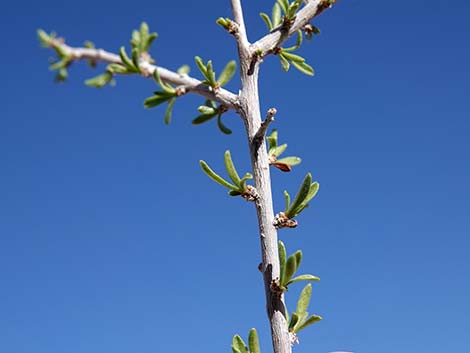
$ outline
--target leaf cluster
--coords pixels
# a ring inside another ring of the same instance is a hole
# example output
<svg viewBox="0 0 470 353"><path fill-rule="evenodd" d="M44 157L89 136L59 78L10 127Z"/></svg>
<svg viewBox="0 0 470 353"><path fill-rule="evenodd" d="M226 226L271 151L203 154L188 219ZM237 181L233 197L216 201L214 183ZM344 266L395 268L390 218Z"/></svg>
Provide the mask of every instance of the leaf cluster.
<svg viewBox="0 0 470 353"><path fill-rule="evenodd" d="M286 205L284 213L287 218L291 219L295 217L303 211L307 207L309 202L314 198L317 193L319 189L319 182L312 182L312 177L309 172L304 179L292 203L291 202L289 193L286 191L284 191L285 201Z"/></svg>
<svg viewBox="0 0 470 353"><path fill-rule="evenodd" d="M282 171L286 172L291 171L292 167L301 163L301 158L294 156L285 157L280 159L278 157L287 149L287 144L278 145L278 133L276 129L274 129L271 134L271 135L266 138L268 143L268 155L270 159L270 164L274 166Z"/></svg>
<svg viewBox="0 0 470 353"><path fill-rule="evenodd" d="M286 29L288 29L295 19L296 14L302 4L303 0L295 0L291 3L287 0L277 0L272 9L270 18L265 12L260 13L261 17L265 23L269 31L272 31L281 25Z"/></svg>
<svg viewBox="0 0 470 353"><path fill-rule="evenodd" d="M216 80L216 73L213 68L212 60L209 60L205 63L199 56L195 56L195 61L200 71L205 79L203 82L211 87L215 90L225 85L230 81L234 74L236 69L236 62L233 60L227 63L225 67L220 74Z"/></svg>
<svg viewBox="0 0 470 353"><path fill-rule="evenodd" d="M228 195L232 196L242 196L250 192L249 188L246 184L247 180L254 178L251 173L246 173L241 179L233 163L229 149L224 153L224 161L225 167L230 178L232 183L226 180L212 170L204 160L200 160L200 164L203 171L213 180L219 184L229 189Z"/></svg>
<svg viewBox="0 0 470 353"><path fill-rule="evenodd" d="M72 64L73 60L72 56L65 51L64 51L62 47L57 45L53 45L53 40L59 40L55 32L48 33L41 29L38 29L37 32L38 38L42 47L50 48L54 49L56 54L56 58L52 60L52 64L48 67L52 71L56 71L56 75L54 79L57 82L63 82L67 80L68 76L68 67Z"/></svg>
<svg viewBox="0 0 470 353"><path fill-rule="evenodd" d="M144 60L150 63L155 62L148 53L150 46L157 37L157 32L150 33L148 25L144 22L142 22L139 30L135 30L132 32L131 45L131 55L129 56L124 46L120 47L119 54L122 63L114 63L107 65L105 72L99 75L85 81L85 84L92 87L100 88L105 86L106 84L115 82L113 79L116 74L126 75L133 74L141 74L140 61Z"/></svg>
<svg viewBox="0 0 470 353"><path fill-rule="evenodd" d="M278 250L280 265L280 272L279 285L282 291L287 291L289 285L296 282L303 281L318 281L321 279L318 277L310 274L306 274L300 275L293 277L299 268L302 260L302 252L303 251L299 250L287 257L285 245L282 241L278 241Z"/></svg>
<svg viewBox="0 0 470 353"><path fill-rule="evenodd" d="M248 347L243 340L239 335L235 335L233 338L232 343L232 352L235 353L260 353L259 339L258 336L257 332L255 328L252 328L249 332L248 343Z"/></svg>
<svg viewBox="0 0 470 353"><path fill-rule="evenodd" d="M279 48L275 52L279 57L282 68L286 73L291 65L303 73L307 75L314 76L314 69L304 61L306 59L299 55L292 53L299 48L303 40L303 36L302 31L298 30L297 33L297 38L296 42L293 46L285 48Z"/></svg>
<svg viewBox="0 0 470 353"><path fill-rule="evenodd" d="M309 316L309 314L307 310L310 302L312 291L312 284L307 284L303 289L300 294L297 304L296 311L292 313L291 318L287 317L287 321L289 322L288 327L289 331L296 334L303 329L323 319L322 317L317 315L313 315Z"/></svg>
<svg viewBox="0 0 470 353"><path fill-rule="evenodd" d="M217 125L220 131L225 134L230 134L233 132L229 128L224 125L221 118L222 114L226 112L227 108L222 105L217 106L215 102L210 100L206 100L204 104L198 107L199 114L192 122L193 125L199 125L207 122L217 117Z"/></svg>
<svg viewBox="0 0 470 353"><path fill-rule="evenodd" d="M152 108L157 106L166 102L167 104L167 108L165 112L164 122L168 125L171 121L172 109L177 97L181 95L180 91L179 91L171 85L162 81L160 77L157 69L154 70L153 76L158 85L163 89L160 91L155 91L153 96L147 98L144 102L144 106L147 108ZM183 71L189 70L187 68L179 69Z"/></svg>

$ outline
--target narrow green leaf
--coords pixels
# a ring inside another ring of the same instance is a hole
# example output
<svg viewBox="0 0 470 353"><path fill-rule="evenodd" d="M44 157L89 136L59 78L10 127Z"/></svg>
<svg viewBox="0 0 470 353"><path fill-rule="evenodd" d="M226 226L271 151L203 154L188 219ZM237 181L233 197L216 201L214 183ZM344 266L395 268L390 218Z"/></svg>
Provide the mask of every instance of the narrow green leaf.
<svg viewBox="0 0 470 353"><path fill-rule="evenodd" d="M299 268L302 260L302 252L303 251L300 250L296 251L293 255L296 259L296 263L297 269Z"/></svg>
<svg viewBox="0 0 470 353"><path fill-rule="evenodd" d="M179 69L178 67L177 73L180 75L185 75L189 74L190 70L190 66L188 65L182 65Z"/></svg>
<svg viewBox="0 0 470 353"><path fill-rule="evenodd" d="M240 185L240 190L246 191L246 181L251 179L253 178L252 174L248 173L247 173L241 178Z"/></svg>
<svg viewBox="0 0 470 353"><path fill-rule="evenodd" d="M231 155L229 150L227 150L224 155L224 163L228 174L230 178L233 182L234 184L239 186L241 180L237 172L232 160Z"/></svg>
<svg viewBox="0 0 470 353"><path fill-rule="evenodd" d="M293 312L291 316L291 319L289 323L289 328L288 326L289 331L293 331L292 330L297 323L299 319L299 317L297 313L295 312Z"/></svg>
<svg viewBox="0 0 470 353"><path fill-rule="evenodd" d="M37 32L38 38L40 42L41 46L45 47L49 47L50 45L51 36L41 29L38 29Z"/></svg>
<svg viewBox="0 0 470 353"><path fill-rule="evenodd" d="M260 17L262 18L266 25L269 31L271 31L273 29L273 25L271 21L271 20L267 14L262 12L261 14L260 12Z"/></svg>
<svg viewBox="0 0 470 353"><path fill-rule="evenodd" d="M113 63L111 64L110 64L106 67L107 71L110 71L111 73L118 74L128 74L133 73L129 71L128 68L121 64Z"/></svg>
<svg viewBox="0 0 470 353"><path fill-rule="evenodd" d="M286 58L288 60L292 62L298 62L303 63L305 60L306 59L298 55L290 53L286 51L282 51L282 56Z"/></svg>
<svg viewBox="0 0 470 353"><path fill-rule="evenodd" d="M60 68L57 72L56 77L55 75L54 81L59 83L64 82L67 80L68 76L68 72L66 68Z"/></svg>
<svg viewBox="0 0 470 353"><path fill-rule="evenodd" d="M143 49L146 52L148 52L152 43L153 43L156 38L157 38L158 34L154 32L155 33L151 33L148 37Z"/></svg>
<svg viewBox="0 0 470 353"><path fill-rule="evenodd" d="M195 61L200 71L207 80L207 71L206 66L203 62L201 58L199 56L195 56Z"/></svg>
<svg viewBox="0 0 470 353"><path fill-rule="evenodd" d="M237 352L244 353L248 353L248 348L243 340L239 335L235 335L233 338L232 343L232 348L234 351L235 353L235 349Z"/></svg>
<svg viewBox="0 0 470 353"><path fill-rule="evenodd" d="M232 190L231 190L227 193L231 196L240 196L242 193L243 192Z"/></svg>
<svg viewBox="0 0 470 353"><path fill-rule="evenodd" d="M271 133L267 138L268 143L269 147L269 151L270 150L275 147L277 147L278 133L276 129L273 129ZM269 154L271 154L270 152Z"/></svg>
<svg viewBox="0 0 470 353"><path fill-rule="evenodd" d="M169 125L171 121L172 111L173 106L176 100L176 98L173 98L168 101L168 105L165 113L164 120L165 124L168 125Z"/></svg>
<svg viewBox="0 0 470 353"><path fill-rule="evenodd" d="M109 72L106 72L93 78L89 79L85 81L85 85L92 87L100 88L104 86L109 83L112 79L113 75Z"/></svg>
<svg viewBox="0 0 470 353"><path fill-rule="evenodd" d="M207 69L207 77L208 82L211 86L215 86L216 82L215 73L213 69L213 67L212 60L208 60L206 67Z"/></svg>
<svg viewBox="0 0 470 353"><path fill-rule="evenodd" d="M319 184L318 182L314 182L310 185L310 189L308 194L306 198L307 202L308 202L315 197L319 190Z"/></svg>
<svg viewBox="0 0 470 353"><path fill-rule="evenodd" d="M314 70L311 66L304 62L298 62L292 61L292 65L296 68L303 73L307 75L314 76Z"/></svg>
<svg viewBox="0 0 470 353"><path fill-rule="evenodd" d="M307 327L313 324L322 320L322 317L317 315L312 315L300 325L296 328L296 332L298 332Z"/></svg>
<svg viewBox="0 0 470 353"><path fill-rule="evenodd" d="M249 337L248 342L249 340L249 349L250 353L260 353L260 349L258 336L257 332L255 328L252 328L249 333Z"/></svg>
<svg viewBox="0 0 470 353"><path fill-rule="evenodd" d="M285 202L285 209L284 214L289 209L290 205L290 197L289 193L285 190L284 192Z"/></svg>
<svg viewBox="0 0 470 353"><path fill-rule="evenodd" d="M170 93L173 95L177 92L176 91L170 84L164 83L161 79L159 74L158 69L155 69L153 73L153 77L157 83L165 92Z"/></svg>
<svg viewBox="0 0 470 353"><path fill-rule="evenodd" d="M140 54L139 49L135 48L133 50L132 48L131 57L132 61L138 73L139 71L140 73L140 65L139 58Z"/></svg>
<svg viewBox="0 0 470 353"><path fill-rule="evenodd" d="M135 72L139 71L138 70L135 66L131 59L128 57L126 52L125 47L122 46L119 51L120 57L124 65L132 71Z"/></svg>
<svg viewBox="0 0 470 353"><path fill-rule="evenodd" d="M303 281L320 281L320 278L316 276L309 274L304 274L306 275L301 275L297 276L286 283L286 285L289 285L296 282Z"/></svg>
<svg viewBox="0 0 470 353"><path fill-rule="evenodd" d="M149 108L155 107L169 100L175 96L167 94L164 92L155 92L155 95L147 98L144 102L144 107Z"/></svg>
<svg viewBox="0 0 470 353"><path fill-rule="evenodd" d="M221 87L225 85L230 81L234 74L236 69L236 62L233 60L228 63L227 64L219 76L217 81Z"/></svg>
<svg viewBox="0 0 470 353"><path fill-rule="evenodd" d="M287 148L287 144L283 144L281 145L276 147L269 150L269 155L273 155L277 157L281 155L286 149Z"/></svg>
<svg viewBox="0 0 470 353"><path fill-rule="evenodd" d="M69 58L65 57L61 60L60 60L49 66L49 70L53 71L56 70L60 69L65 68L68 66L70 61Z"/></svg>
<svg viewBox="0 0 470 353"><path fill-rule="evenodd" d="M282 286L286 286L286 284L292 277L295 273L297 269L296 257L294 255L290 255L292 256L289 256L286 262L286 266L285 275L281 284Z"/></svg>
<svg viewBox="0 0 470 353"><path fill-rule="evenodd" d="M271 13L272 23L272 28L271 29L276 27L282 23L281 13L281 9L278 3L275 3L272 9L272 15Z"/></svg>
<svg viewBox="0 0 470 353"><path fill-rule="evenodd" d="M231 134L232 132L229 128L224 125L221 120L221 114L219 114L217 119L217 123L219 130L225 134Z"/></svg>
<svg viewBox="0 0 470 353"><path fill-rule="evenodd" d="M300 164L302 160L300 159L302 158L296 157L291 156L289 157L285 157L277 160L277 162L282 163L288 164L288 165L292 166Z"/></svg>
<svg viewBox="0 0 470 353"><path fill-rule="evenodd" d="M289 7L289 1L287 0L277 0L277 2L280 6L283 11L283 13L287 15Z"/></svg>
<svg viewBox="0 0 470 353"><path fill-rule="evenodd" d="M290 52L294 51L298 49L302 43L303 39L303 34L301 30L298 30L297 33L297 37L295 45L290 47L284 48L283 47L283 52Z"/></svg>
<svg viewBox="0 0 470 353"><path fill-rule="evenodd" d="M307 320L309 313L307 312L302 312L304 313L298 314L298 318L299 317L297 322L294 326L292 331L295 333L299 332L298 331L298 328Z"/></svg>
<svg viewBox="0 0 470 353"><path fill-rule="evenodd" d="M300 207L307 196L309 192L311 183L311 178L312 178L310 173L308 173L304 179L304 180L294 200L287 211L285 213L288 218L292 218L295 217L296 213L295 214L296 208Z"/></svg>
<svg viewBox="0 0 470 353"><path fill-rule="evenodd" d="M302 0L296 0L290 4L287 14L286 14L288 18L293 18L295 15L302 2Z"/></svg>
<svg viewBox="0 0 470 353"><path fill-rule="evenodd" d="M278 56L280 60L282 68L286 73L289 70L290 64L288 60L282 55L282 51Z"/></svg>
<svg viewBox="0 0 470 353"><path fill-rule="evenodd" d="M209 167L205 161L201 160L200 159L200 163L201 167L206 174L212 179L219 184L228 188L235 191L238 191L238 187L228 182L217 174Z"/></svg>
<svg viewBox="0 0 470 353"><path fill-rule="evenodd" d="M309 282L303 289L300 294L299 299L297 303L296 312L299 316L300 315L306 312L308 308L308 304L309 305L312 292L312 286Z"/></svg>
<svg viewBox="0 0 470 353"><path fill-rule="evenodd" d="M286 253L286 249L284 244L282 241L278 241L278 250L280 265L280 283L281 285L286 282L284 281L286 269L286 257L287 257Z"/></svg>
<svg viewBox="0 0 470 353"><path fill-rule="evenodd" d="M200 113L206 115L216 114L217 112L217 110L215 108L204 105L202 105L197 108Z"/></svg>
<svg viewBox="0 0 470 353"><path fill-rule="evenodd" d="M212 119L217 116L217 113L213 113L215 114L202 114L198 116L194 119L193 118L192 124L194 125L198 125L206 122Z"/></svg>

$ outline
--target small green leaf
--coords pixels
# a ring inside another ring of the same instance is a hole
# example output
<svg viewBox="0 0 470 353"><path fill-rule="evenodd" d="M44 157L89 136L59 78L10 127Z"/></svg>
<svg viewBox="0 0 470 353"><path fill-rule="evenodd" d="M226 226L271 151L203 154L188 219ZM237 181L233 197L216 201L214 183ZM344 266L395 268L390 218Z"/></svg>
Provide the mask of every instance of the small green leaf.
<svg viewBox="0 0 470 353"><path fill-rule="evenodd" d="M248 348L243 340L239 335L235 335L233 338L232 343L232 349L234 353L248 353Z"/></svg>
<svg viewBox="0 0 470 353"><path fill-rule="evenodd" d="M273 25L271 21L271 20L267 14L262 12L261 14L260 12L260 17L262 18L266 25L269 31L271 31L273 29Z"/></svg>
<svg viewBox="0 0 470 353"><path fill-rule="evenodd" d="M140 64L139 59L140 53L138 49L136 48L134 48L131 53L131 58L134 65L138 73L139 71L140 73Z"/></svg>
<svg viewBox="0 0 470 353"><path fill-rule="evenodd" d="M277 0L277 2L280 6L283 11L284 14L287 14L288 13L289 5L289 1L287 0Z"/></svg>
<svg viewBox="0 0 470 353"><path fill-rule="evenodd" d="M155 107L169 100L175 96L171 95L165 92L155 92L155 95L148 98L144 101L144 105L146 108L150 108Z"/></svg>
<svg viewBox="0 0 470 353"><path fill-rule="evenodd" d="M280 55L284 57L289 61L292 62L298 62L302 63L306 60L304 58L298 55L294 54L284 51L282 51Z"/></svg>
<svg viewBox="0 0 470 353"><path fill-rule="evenodd" d="M296 210L297 212L297 208L302 207L302 203L306 198L310 191L311 179L312 178L310 173L308 173L304 179L304 180L294 200L287 211L285 213L288 218L292 218L296 216L297 215Z"/></svg>
<svg viewBox="0 0 470 353"><path fill-rule="evenodd" d="M276 129L273 129L270 135L270 136L267 137L268 144L269 146L269 150L270 150L275 147L277 147L278 133Z"/></svg>
<svg viewBox="0 0 470 353"><path fill-rule="evenodd" d="M37 32L38 38L40 42L41 46L45 47L49 47L50 46L51 36L41 29L38 29Z"/></svg>
<svg viewBox="0 0 470 353"><path fill-rule="evenodd" d="M301 30L298 30L297 33L297 37L295 45L287 48L283 48L283 52L290 52L294 51L298 49L302 43L303 39L303 35Z"/></svg>
<svg viewBox="0 0 470 353"><path fill-rule="evenodd" d="M176 100L176 98L173 98L168 101L168 105L165 113L164 120L165 124L168 125L169 125L171 121L172 109L174 104Z"/></svg>
<svg viewBox="0 0 470 353"><path fill-rule="evenodd" d="M200 163L201 167L206 174L212 179L216 182L232 190L237 191L238 191L238 187L228 182L217 174L209 167L205 161L201 160L200 159Z"/></svg>
<svg viewBox="0 0 470 353"><path fill-rule="evenodd" d="M297 165L301 163L302 159L298 157L294 157L293 156L289 157L285 157L277 160L278 163L282 163L287 164L291 166Z"/></svg>
<svg viewBox="0 0 470 353"><path fill-rule="evenodd" d="M89 79L85 81L85 85L92 87L100 88L104 86L109 83L112 79L113 75L109 72L106 72L93 78Z"/></svg>
<svg viewBox="0 0 470 353"><path fill-rule="evenodd" d="M198 125L206 122L216 117L217 113L213 113L215 114L202 114L196 117L192 122L193 125Z"/></svg>
<svg viewBox="0 0 470 353"><path fill-rule="evenodd" d="M272 13L271 15L272 21L272 25L273 27L269 30L276 27L282 23L281 13L281 9L278 3L275 3L272 9Z"/></svg>
<svg viewBox="0 0 470 353"><path fill-rule="evenodd" d="M296 68L303 73L307 75L314 76L314 70L311 66L304 62L298 62L292 61L292 65Z"/></svg>
<svg viewBox="0 0 470 353"><path fill-rule="evenodd" d="M279 280L281 285L286 281L284 281L286 269L286 257L287 257L286 253L286 249L284 244L282 241L278 241L278 250L280 265L280 278Z"/></svg>
<svg viewBox="0 0 470 353"><path fill-rule="evenodd" d="M221 114L219 114L217 119L217 123L219 130L225 134L230 134L233 132L223 124L221 120Z"/></svg>
<svg viewBox="0 0 470 353"><path fill-rule="evenodd" d="M322 320L322 317L317 315L312 315L300 325L296 328L296 332L298 332L307 327L313 324Z"/></svg>
<svg viewBox="0 0 470 353"><path fill-rule="evenodd" d="M213 67L212 60L208 60L206 67L207 69L207 76L206 78L208 82L211 86L215 86L216 84L215 71L214 73Z"/></svg>
<svg viewBox="0 0 470 353"><path fill-rule="evenodd" d="M287 285L286 284L291 278L295 273L297 269L296 257L293 255L292 255L288 257L286 264L285 277L284 275L283 282L280 284L283 286Z"/></svg>
<svg viewBox="0 0 470 353"><path fill-rule="evenodd" d="M70 64L70 59L67 57L65 57L61 60L60 60L49 66L49 69L52 71L60 69L65 68Z"/></svg>
<svg viewBox="0 0 470 353"><path fill-rule="evenodd" d="M309 305L312 292L312 286L311 284L307 284L303 289L300 294L299 299L297 303L296 314L300 315L306 312L308 308L308 304Z"/></svg>
<svg viewBox="0 0 470 353"><path fill-rule="evenodd" d="M320 278L316 276L309 274L304 274L306 275L301 275L297 276L286 283L287 286L293 283L301 281L320 281Z"/></svg>
<svg viewBox="0 0 470 353"><path fill-rule="evenodd" d="M302 260L302 252L303 251L299 250L297 251L292 255L295 256L296 260L296 265L297 269L299 268Z"/></svg>
<svg viewBox="0 0 470 353"><path fill-rule="evenodd" d="M240 183L240 190L246 191L246 181L252 179L253 177L251 173L247 173L241 178Z"/></svg>
<svg viewBox="0 0 470 353"><path fill-rule="evenodd" d="M283 212L287 212L288 208L289 210L290 204L290 197L289 193L285 190L284 192L285 202L285 211Z"/></svg>
<svg viewBox="0 0 470 353"><path fill-rule="evenodd" d="M269 155L273 155L277 157L283 153L286 149L287 148L287 144L283 144L281 145L276 147L269 150Z"/></svg>
<svg viewBox="0 0 470 353"><path fill-rule="evenodd" d="M201 58L199 56L195 56L195 61L199 69L203 75L203 76L207 78L207 71L206 66L203 62Z"/></svg>
<svg viewBox="0 0 470 353"><path fill-rule="evenodd" d="M242 195L242 192L233 190L231 190L227 193L231 196L238 196Z"/></svg>
<svg viewBox="0 0 470 353"><path fill-rule="evenodd" d="M129 69L134 72L138 72L138 70L137 68L132 61L128 56L126 52L125 47L122 46L119 52L121 60L125 66Z"/></svg>
<svg viewBox="0 0 470 353"><path fill-rule="evenodd" d="M289 70L290 64L285 58L282 54L282 52L279 56L278 54L281 64L282 68L286 73Z"/></svg>
<svg viewBox="0 0 470 353"><path fill-rule="evenodd" d="M54 81L58 83L64 82L67 80L68 76L68 72L66 68L60 68L57 72L56 77L55 75Z"/></svg>
<svg viewBox="0 0 470 353"><path fill-rule="evenodd" d="M178 67L177 73L180 75L185 75L189 74L190 70L190 69L189 65L182 65L179 69Z"/></svg>
<svg viewBox="0 0 470 353"><path fill-rule="evenodd" d="M208 115L217 114L217 110L215 108L204 105L200 106L199 105L198 110L199 112L204 115Z"/></svg>
<svg viewBox="0 0 470 353"><path fill-rule="evenodd" d="M119 74L129 74L133 72L129 72L128 68L121 64L113 63L111 64L109 64L106 68L106 70L112 72L110 73Z"/></svg>
<svg viewBox="0 0 470 353"><path fill-rule="evenodd" d="M249 349L250 353L260 353L259 339L258 338L257 332L255 328L252 328L249 333L249 337L248 342L249 340Z"/></svg>
<svg viewBox="0 0 470 353"><path fill-rule="evenodd" d="M291 319L289 323L289 328L288 326L289 331L293 331L292 330L297 323L299 319L299 317L297 313L295 312L293 312L291 316Z"/></svg>
<svg viewBox="0 0 470 353"><path fill-rule="evenodd" d="M217 81L221 87L225 85L230 81L234 74L236 69L236 62L233 60L228 63L227 64L219 76Z"/></svg>
<svg viewBox="0 0 470 353"><path fill-rule="evenodd" d="M235 185L240 185L241 180L237 172L232 160L231 155L229 150L227 150L224 155L224 162L228 175Z"/></svg>
<svg viewBox="0 0 470 353"><path fill-rule="evenodd" d="M164 83L161 79L159 74L158 69L155 69L153 73L153 77L157 83L164 91L173 95L177 92L176 91L170 84Z"/></svg>

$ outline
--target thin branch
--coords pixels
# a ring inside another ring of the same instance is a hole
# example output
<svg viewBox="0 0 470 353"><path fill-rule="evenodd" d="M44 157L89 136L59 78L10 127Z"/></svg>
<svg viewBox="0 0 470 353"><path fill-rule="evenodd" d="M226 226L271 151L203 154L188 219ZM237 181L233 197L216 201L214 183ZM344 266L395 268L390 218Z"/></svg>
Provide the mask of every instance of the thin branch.
<svg viewBox="0 0 470 353"><path fill-rule="evenodd" d="M220 88L214 93L211 87L203 83L199 80L186 75L182 75L168 69L150 64L150 62L142 61L140 67L146 75L151 76L157 68L159 75L163 82L185 87L186 92L192 92L211 100L219 102L228 108L238 111L239 101L239 97L226 89ZM86 60L91 60L95 62L113 63L122 64L122 62L119 55L100 49L94 49L68 46L59 39L52 39L49 45L53 48L60 47L64 53L71 57L73 61Z"/></svg>
<svg viewBox="0 0 470 353"><path fill-rule="evenodd" d="M263 141L266 135L266 131L267 131L269 125L275 120L274 116L277 112L278 111L274 108L273 108L268 109L268 110L266 118L262 123L255 135L253 141L254 143L258 143Z"/></svg>
<svg viewBox="0 0 470 353"><path fill-rule="evenodd" d="M238 26L238 32L236 37L239 46L239 50L247 53L250 43L248 42L244 20L243 12L240 0L231 0L232 11L234 16L234 19Z"/></svg>
<svg viewBox="0 0 470 353"><path fill-rule="evenodd" d="M279 46L293 35L300 29L301 29L312 19L319 14L326 8L331 6L328 0L309 0L306 4L297 14L293 23L289 28L287 32L281 26L276 29L254 43L250 47L250 52L253 54L260 51L265 55L272 49Z"/></svg>

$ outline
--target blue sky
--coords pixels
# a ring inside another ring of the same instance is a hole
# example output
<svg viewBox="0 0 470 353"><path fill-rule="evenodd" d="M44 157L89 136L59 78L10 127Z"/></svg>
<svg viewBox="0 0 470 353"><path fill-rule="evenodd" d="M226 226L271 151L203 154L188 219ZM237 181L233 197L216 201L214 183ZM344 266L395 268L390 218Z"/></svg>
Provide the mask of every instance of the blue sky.
<svg viewBox="0 0 470 353"><path fill-rule="evenodd" d="M3 83L0 110L0 214L0 351L11 353L83 353L230 352L231 337L237 332L246 338L250 327L258 328L263 352L271 351L261 278L256 268L260 258L255 213L251 204L227 197L224 189L210 181L200 170L197 162L202 158L219 171L223 168L223 152L229 148L240 171L250 167L242 122L232 113L224 121L235 132L229 136L221 135L213 124L190 126L202 99L191 95L177 102L171 126L163 125L163 109L145 110L141 103L156 87L153 82L135 77L121 77L116 87L98 90L85 87L82 82L95 74L84 63L72 66L69 83L57 85L47 67L48 51L39 48L35 35L36 28L58 31L73 46L91 39L100 47L113 51L128 43L131 31L144 19L159 35L151 51L158 64L173 69L189 62L195 76L194 54L213 59L217 70L237 55L233 40L213 23L218 16L231 16L228 1L192 1L123 3L83 1L79 2L10 2L2 7L0 26L6 42L1 58ZM289 251L304 250L302 270L322 277L314 286L311 311L324 316L324 321L302 332L295 353L348 350L360 353L462 352L469 346L470 284L469 196L470 70L468 2L416 1L408 2L343 0L314 22L323 32L299 51L317 71L313 79L294 71L284 74L276 57L266 59L261 70L260 95L263 112L273 105L279 110L275 124L281 142L289 143L288 153L301 156L304 162L288 175L272 170L274 200L278 211L283 207L282 190L294 191L308 170L322 186L319 195L299 218L299 228L279 232ZM271 10L272 1L244 2L249 36L252 41L266 33L258 12ZM289 289L287 300L292 311L300 286ZM238 91L236 78L227 88Z"/></svg>

